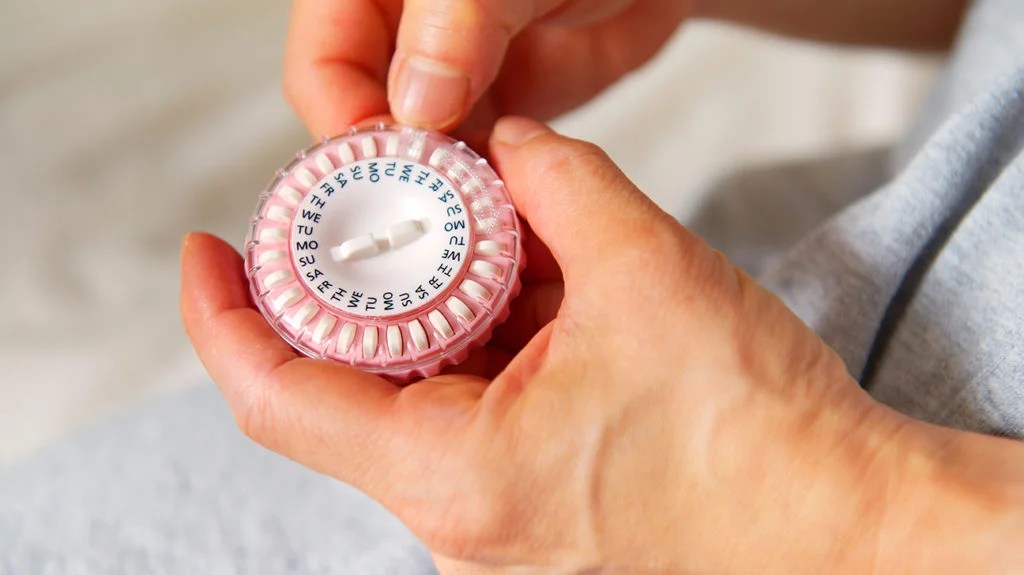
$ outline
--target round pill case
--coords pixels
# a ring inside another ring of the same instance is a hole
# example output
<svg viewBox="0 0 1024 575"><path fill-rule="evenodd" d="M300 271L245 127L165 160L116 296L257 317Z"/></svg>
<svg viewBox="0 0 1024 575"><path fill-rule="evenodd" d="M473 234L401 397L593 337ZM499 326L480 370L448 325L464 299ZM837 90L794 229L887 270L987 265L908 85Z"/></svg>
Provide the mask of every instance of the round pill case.
<svg viewBox="0 0 1024 575"><path fill-rule="evenodd" d="M369 129L352 128L345 134L298 153L261 194L246 240L245 265L254 303L281 337L306 356L339 361L400 383L435 375L445 366L465 361L471 350L487 342L494 327L507 318L510 300L520 291L519 274L525 263L521 240L521 226L504 185L484 158L443 134L406 127L379 124Z"/></svg>

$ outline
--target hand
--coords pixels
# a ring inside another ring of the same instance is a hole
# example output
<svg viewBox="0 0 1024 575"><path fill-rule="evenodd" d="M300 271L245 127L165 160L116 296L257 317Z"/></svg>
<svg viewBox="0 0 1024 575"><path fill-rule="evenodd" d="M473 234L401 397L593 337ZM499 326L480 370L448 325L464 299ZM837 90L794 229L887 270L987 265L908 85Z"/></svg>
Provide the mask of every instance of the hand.
<svg viewBox="0 0 1024 575"><path fill-rule="evenodd" d="M286 51L284 82L286 96L315 137L338 134L350 125L392 114L401 123L448 131L463 122L476 107L462 135L489 131L497 117L511 113L547 118L581 104L653 56L689 12L687 0L407 0L295 0Z"/></svg>
<svg viewBox="0 0 1024 575"><path fill-rule="evenodd" d="M354 485L387 506L428 545L444 572L620 573L660 572L825 573L908 569L931 573L963 567L983 534L1020 534L1019 498L974 495L972 484L1000 484L997 461L1024 461L999 440L933 428L910 420L874 403L848 375L841 360L779 301L646 199L596 147L563 138L531 120L509 119L497 124L491 154L519 210L550 254L534 242L535 266L508 324L461 374L448 374L400 388L340 364L301 358L273 332L249 301L240 258L226 244L208 236L190 236L184 245L182 303L185 325L204 364L223 391L241 429L256 441L305 465ZM948 530L969 528L966 538ZM956 474L943 471L953 461Z"/></svg>

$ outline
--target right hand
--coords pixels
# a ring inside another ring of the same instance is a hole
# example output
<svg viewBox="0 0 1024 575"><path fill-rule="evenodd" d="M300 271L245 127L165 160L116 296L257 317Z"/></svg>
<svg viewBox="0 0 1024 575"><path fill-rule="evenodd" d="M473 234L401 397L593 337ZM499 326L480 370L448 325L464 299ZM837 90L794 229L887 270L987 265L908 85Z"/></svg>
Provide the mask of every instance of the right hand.
<svg viewBox="0 0 1024 575"><path fill-rule="evenodd" d="M390 0L294 0L286 52L284 86L287 97L314 136L335 135L353 124L389 116L400 122L418 127L449 131L461 125L466 136L487 134L499 116L514 114L546 119L578 106L651 58L692 10L692 0Z"/></svg>
<svg viewBox="0 0 1024 575"><path fill-rule="evenodd" d="M556 135L544 126L521 118L498 123L490 151L516 205L550 255L531 264L531 275L507 322L461 374L448 373L401 388L340 363L302 358L273 331L251 302L240 256L225 243L208 236L191 236L183 248L182 310L187 331L243 430L256 441L298 462L358 487L396 514L432 550L442 573L835 573L898 572L905 556L925 552L948 572L994 572L967 567L942 555L945 550L961 559L988 548L970 545L986 525L1018 526L1003 516L947 515L959 496L933 487L954 483L934 458L949 466L951 447L962 442L878 405L853 381L841 359L778 300L647 199L596 147ZM970 525L971 537L956 537L945 525ZM935 573L944 570L923 562L908 571ZM944 521L930 513L941 501ZM1001 452L1000 457L1024 460L1014 452Z"/></svg>

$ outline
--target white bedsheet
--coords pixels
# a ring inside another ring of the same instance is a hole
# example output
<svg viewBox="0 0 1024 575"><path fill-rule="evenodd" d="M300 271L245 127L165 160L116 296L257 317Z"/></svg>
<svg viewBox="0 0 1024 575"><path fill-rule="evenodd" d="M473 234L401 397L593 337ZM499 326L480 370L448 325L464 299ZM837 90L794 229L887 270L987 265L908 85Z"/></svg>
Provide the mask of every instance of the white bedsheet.
<svg viewBox="0 0 1024 575"><path fill-rule="evenodd" d="M307 139L279 94L279 69L287 2L230 0L111 0L101 3L14 0L0 3L0 156L4 190L0 231L2 287L0 305L0 464L14 460L93 421L142 400L207 381L180 328L177 313L177 246L182 233L192 229L213 231L240 243L256 196L274 169ZM935 65L928 60L878 52L842 51L799 44L706 24L687 27L655 63L588 107L558 122L563 131L600 143L665 209L684 214L703 190L736 166L891 142L903 132Z"/></svg>

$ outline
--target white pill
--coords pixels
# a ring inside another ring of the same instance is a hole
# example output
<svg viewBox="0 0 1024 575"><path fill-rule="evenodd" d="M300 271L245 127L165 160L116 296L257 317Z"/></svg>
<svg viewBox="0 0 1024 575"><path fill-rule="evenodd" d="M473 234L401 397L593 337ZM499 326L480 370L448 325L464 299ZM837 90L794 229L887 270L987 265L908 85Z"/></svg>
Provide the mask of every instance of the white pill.
<svg viewBox="0 0 1024 575"><path fill-rule="evenodd" d="M445 149L439 147L434 150L429 159L428 162L429 165L436 168L441 164L445 157L447 153Z"/></svg>
<svg viewBox="0 0 1024 575"><path fill-rule="evenodd" d="M280 228L263 228L259 234L259 241L265 243L281 243L287 241L287 230Z"/></svg>
<svg viewBox="0 0 1024 575"><path fill-rule="evenodd" d="M380 249L375 238L371 235L366 235L348 240L338 246L331 248L330 253L333 260L339 262L361 259L367 257L380 253Z"/></svg>
<svg viewBox="0 0 1024 575"><path fill-rule="evenodd" d="M487 256L499 256L502 250L502 246L499 242L491 240L482 240L477 243L475 247L476 254Z"/></svg>
<svg viewBox="0 0 1024 575"><path fill-rule="evenodd" d="M387 234L389 245L393 248L397 248L408 244L423 236L425 232L424 227L421 221L412 219L414 220L407 220L390 225L387 229Z"/></svg>
<svg viewBox="0 0 1024 575"><path fill-rule="evenodd" d="M471 203L471 208L475 211L481 211L485 209L492 208L494 205L493 199L489 196L483 196L479 197Z"/></svg>
<svg viewBox="0 0 1024 575"><path fill-rule="evenodd" d="M350 323L346 323L340 331L336 345L336 349L339 354L346 354L349 350L354 340L356 329L355 324Z"/></svg>
<svg viewBox="0 0 1024 575"><path fill-rule="evenodd" d="M354 162L355 159L354 154L351 148L347 142L343 142L338 145L338 154L342 164L348 164Z"/></svg>
<svg viewBox="0 0 1024 575"><path fill-rule="evenodd" d="M443 314L439 310L434 310L428 314L428 319L437 332L445 338L449 338L453 336L454 332L450 324Z"/></svg>
<svg viewBox="0 0 1024 575"><path fill-rule="evenodd" d="M417 350L421 352L426 350L429 344L427 336L421 324L418 320L413 320L407 324L408 329L414 346Z"/></svg>
<svg viewBox="0 0 1024 575"><path fill-rule="evenodd" d="M478 181L474 178L469 178L462 184L461 190L465 196L472 196L482 191L482 187Z"/></svg>
<svg viewBox="0 0 1024 575"><path fill-rule="evenodd" d="M301 201L302 195L300 192L289 186L282 186L277 190L277 195L282 199L291 204L296 205Z"/></svg>
<svg viewBox="0 0 1024 575"><path fill-rule="evenodd" d="M317 344L321 344L334 327L337 321L335 317L330 315L324 315L317 323L312 333L312 341Z"/></svg>
<svg viewBox="0 0 1024 575"><path fill-rule="evenodd" d="M497 218L490 217L492 218L483 218L478 220L476 226L477 231L484 234L493 234L498 228L498 222Z"/></svg>
<svg viewBox="0 0 1024 575"><path fill-rule="evenodd" d="M453 161L450 165L448 169L447 174L453 181L461 181L465 175L466 169L463 164L457 161Z"/></svg>
<svg viewBox="0 0 1024 575"><path fill-rule="evenodd" d="M471 322L475 316L475 315L471 309L466 304L456 297L452 296L447 300L446 305L450 311L451 311L461 320L465 322Z"/></svg>
<svg viewBox="0 0 1024 575"><path fill-rule="evenodd" d="M286 257L286 252L282 250L263 251L258 257L259 264L264 265L271 262L283 259Z"/></svg>
<svg viewBox="0 0 1024 575"><path fill-rule="evenodd" d="M264 279L264 286L268 288L272 288L287 282L291 280L294 276L294 275L290 269L282 269L267 275Z"/></svg>
<svg viewBox="0 0 1024 575"><path fill-rule="evenodd" d="M386 142L385 152L385 156L392 157L396 157L398 154L399 139L398 135L391 135Z"/></svg>
<svg viewBox="0 0 1024 575"><path fill-rule="evenodd" d="M295 179L307 188L316 183L317 179L315 175L308 169L304 167L300 167L295 173Z"/></svg>
<svg viewBox="0 0 1024 575"><path fill-rule="evenodd" d="M487 261L481 260L475 260L470 267L470 271L474 274L482 278L495 280L500 278L500 268L496 265Z"/></svg>
<svg viewBox="0 0 1024 575"><path fill-rule="evenodd" d="M319 170L325 175L333 171L334 167L333 163L326 153L321 153L316 157L315 162Z"/></svg>
<svg viewBox="0 0 1024 575"><path fill-rule="evenodd" d="M378 152L376 143L375 139L371 136L366 136L362 141L362 154L364 158L373 158L377 156Z"/></svg>
<svg viewBox="0 0 1024 575"><path fill-rule="evenodd" d="M293 210L280 206L272 206L267 209L266 218L284 223L290 223L294 214Z"/></svg>
<svg viewBox="0 0 1024 575"><path fill-rule="evenodd" d="M403 351L403 340L402 333L399 327L395 325L387 327L387 343L389 352L392 357L400 357Z"/></svg>
<svg viewBox="0 0 1024 575"><path fill-rule="evenodd" d="M461 291L479 301L484 302L488 301L491 295L489 291L482 285L471 279L465 279L460 286Z"/></svg>
<svg viewBox="0 0 1024 575"><path fill-rule="evenodd" d="M287 321L292 328L298 330L305 326L317 312L318 308L316 304L309 302L300 307Z"/></svg>
<svg viewBox="0 0 1024 575"><path fill-rule="evenodd" d="M301 300L303 296L303 292L301 288L297 287L293 287L283 292L273 300L273 306L276 311L281 311L287 308Z"/></svg>
<svg viewBox="0 0 1024 575"><path fill-rule="evenodd" d="M376 327L366 327L364 329L362 343L362 354L365 359L371 359L376 354L378 345L378 331Z"/></svg>
<svg viewBox="0 0 1024 575"><path fill-rule="evenodd" d="M425 138L425 132L418 130L414 130L410 135L406 152L406 156L413 161L419 161L423 153Z"/></svg>

